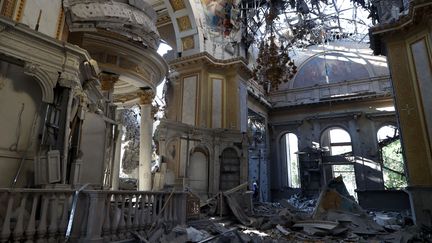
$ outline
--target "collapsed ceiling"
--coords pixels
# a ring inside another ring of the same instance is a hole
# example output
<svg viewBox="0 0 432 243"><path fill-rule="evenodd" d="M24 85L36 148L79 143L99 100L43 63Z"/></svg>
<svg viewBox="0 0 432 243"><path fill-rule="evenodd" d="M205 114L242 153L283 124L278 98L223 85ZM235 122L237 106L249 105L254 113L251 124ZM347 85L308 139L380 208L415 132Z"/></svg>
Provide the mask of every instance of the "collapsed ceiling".
<svg viewBox="0 0 432 243"><path fill-rule="evenodd" d="M368 29L377 21L376 8L370 1L358 0L286 0L280 1L243 0L240 5L242 12L242 21L245 26L245 30L243 34L243 41L247 44L259 43L259 39L266 38L270 30L274 31L278 36L281 42L283 42L289 47L306 47L311 45L324 43L328 41L342 39L348 39L359 42L368 42Z"/></svg>

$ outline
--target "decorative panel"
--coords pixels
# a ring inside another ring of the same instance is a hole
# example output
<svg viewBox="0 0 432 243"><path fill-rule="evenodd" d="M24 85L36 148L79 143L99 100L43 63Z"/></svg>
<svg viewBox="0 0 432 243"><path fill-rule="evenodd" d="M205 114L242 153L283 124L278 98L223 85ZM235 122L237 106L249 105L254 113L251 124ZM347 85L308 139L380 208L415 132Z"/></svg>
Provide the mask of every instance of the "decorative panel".
<svg viewBox="0 0 432 243"><path fill-rule="evenodd" d="M184 51L192 49L196 48L195 47L194 36L186 36L188 37L181 38L182 44L182 50Z"/></svg>
<svg viewBox="0 0 432 243"><path fill-rule="evenodd" d="M195 75L193 76L185 77L183 80L183 93L182 114L182 122L186 124L193 125L195 125L196 106L196 102L197 94L196 95L197 87L196 89L197 83L197 76Z"/></svg>
<svg viewBox="0 0 432 243"><path fill-rule="evenodd" d="M170 3L174 11L179 11L177 10L185 9L186 7L183 0L170 0Z"/></svg>
<svg viewBox="0 0 432 243"><path fill-rule="evenodd" d="M421 106L423 110L424 117L428 131L429 138L432 138L432 97L429 92L432 90L432 76L431 61L428 54L429 52L428 47L426 43L426 39L424 38L412 44L411 45L411 49L417 81L418 91L420 94L420 98Z"/></svg>
<svg viewBox="0 0 432 243"><path fill-rule="evenodd" d="M62 1L42 0L37 1L27 1L23 10L22 10L22 16L16 16L21 19L21 23L28 25L31 29L35 29L39 19L38 31L47 35L51 37L56 38L57 37L58 23L58 19L61 14L62 6ZM47 6L50 6L48 11Z"/></svg>
<svg viewBox="0 0 432 243"><path fill-rule="evenodd" d="M177 20L178 26L180 31L183 31L192 29L192 26L188 15L184 16L181 16L183 17L177 18Z"/></svg>
<svg viewBox="0 0 432 243"><path fill-rule="evenodd" d="M16 0L3 0L0 5L1 9L0 10L0 15L10 18L14 17L13 16L14 10L15 10Z"/></svg>
<svg viewBox="0 0 432 243"><path fill-rule="evenodd" d="M223 101L222 96L223 95L222 88L222 84L223 80L221 79L213 79L215 78L211 79L212 83L212 120L211 118L212 124L212 128L221 128L222 126L222 108L223 110L222 101Z"/></svg>

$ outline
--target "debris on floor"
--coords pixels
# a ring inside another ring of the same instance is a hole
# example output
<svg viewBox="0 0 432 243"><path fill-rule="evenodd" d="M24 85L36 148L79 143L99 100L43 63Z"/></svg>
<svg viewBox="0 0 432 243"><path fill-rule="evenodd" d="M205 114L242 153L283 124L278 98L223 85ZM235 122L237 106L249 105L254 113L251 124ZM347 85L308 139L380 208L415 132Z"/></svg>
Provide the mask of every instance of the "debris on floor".
<svg viewBox="0 0 432 243"><path fill-rule="evenodd" d="M432 229L425 227L421 228L413 226L408 213L392 212L368 212L362 209L348 192L341 178L333 178L321 192L318 199L306 199L297 195L276 203L252 202L251 194L247 192L247 186L243 184L228 191L223 192L201 204L202 213L200 219L189 221L187 226L178 226L156 239L151 236L149 242L177 243L184 242L231 242L235 243L252 242L368 242L418 242L429 242L432 238Z"/></svg>

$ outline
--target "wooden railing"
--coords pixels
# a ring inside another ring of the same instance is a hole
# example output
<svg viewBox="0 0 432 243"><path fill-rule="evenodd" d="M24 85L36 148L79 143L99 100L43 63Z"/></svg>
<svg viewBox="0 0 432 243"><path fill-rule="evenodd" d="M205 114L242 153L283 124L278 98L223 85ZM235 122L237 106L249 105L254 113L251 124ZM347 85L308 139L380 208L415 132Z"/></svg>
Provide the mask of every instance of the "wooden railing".
<svg viewBox="0 0 432 243"><path fill-rule="evenodd" d="M73 206L75 210L71 226L70 242L108 242L128 239L132 239L134 233L145 237L147 232L155 228L159 222L173 226L179 224L184 224L186 220L186 194L181 192L153 192L131 191L108 191L86 190L81 192L78 196L76 205L72 204L75 191L71 190L33 189L0 189L0 221L1 227L0 242L65 242L66 234Z"/></svg>

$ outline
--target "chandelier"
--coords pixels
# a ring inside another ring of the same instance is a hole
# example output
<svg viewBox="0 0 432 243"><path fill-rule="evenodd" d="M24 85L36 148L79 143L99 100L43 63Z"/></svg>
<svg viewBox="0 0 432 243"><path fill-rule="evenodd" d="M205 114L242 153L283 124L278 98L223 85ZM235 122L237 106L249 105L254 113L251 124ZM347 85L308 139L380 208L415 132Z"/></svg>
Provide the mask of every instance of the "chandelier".
<svg viewBox="0 0 432 243"><path fill-rule="evenodd" d="M269 93L271 89L278 90L279 85L287 82L294 77L294 75L297 71L297 67L295 66L294 61L290 58L288 54L288 50L284 48L283 43L279 48L275 42L275 36L271 34L268 40L263 40L260 45L258 57L256 61L256 66L253 71L253 79L259 84L263 86L267 93Z"/></svg>
<svg viewBox="0 0 432 243"><path fill-rule="evenodd" d="M289 56L288 51L288 46L284 46L283 44L277 45L274 31L273 20L277 18L278 12L277 8L272 3L268 13L266 16L266 30L270 30L270 34L266 34L260 44L258 56L256 61L256 65L253 70L253 78L258 84L263 86L264 90L268 93L272 90L278 90L279 85L287 82L295 76L293 75L297 72L297 68Z"/></svg>

